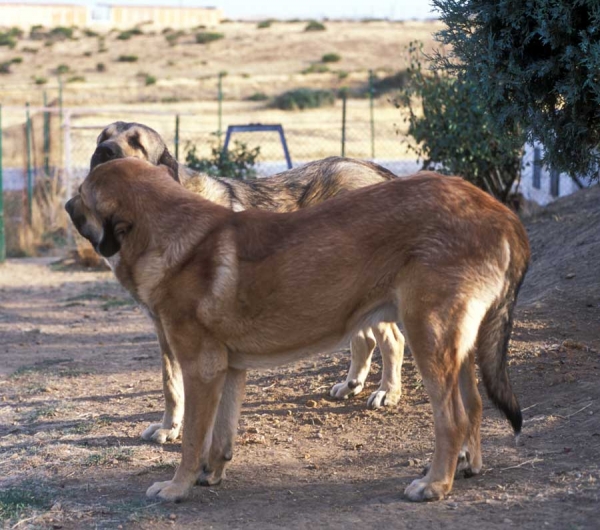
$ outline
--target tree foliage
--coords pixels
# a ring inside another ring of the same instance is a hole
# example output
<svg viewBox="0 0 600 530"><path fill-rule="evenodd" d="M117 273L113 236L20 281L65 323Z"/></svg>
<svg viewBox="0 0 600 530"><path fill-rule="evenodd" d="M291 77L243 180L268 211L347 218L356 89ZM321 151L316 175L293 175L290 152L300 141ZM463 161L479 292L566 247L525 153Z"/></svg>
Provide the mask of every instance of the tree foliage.
<svg viewBox="0 0 600 530"><path fill-rule="evenodd" d="M436 35L441 42L451 46L460 78L478 87L495 121L502 127L520 127L528 140L540 140L545 147L547 163L557 169L572 174L597 174L600 160L599 146L600 134L600 1L590 0L432 0L448 27Z"/></svg>
<svg viewBox="0 0 600 530"><path fill-rule="evenodd" d="M521 137L513 131L499 134L488 114L485 103L480 98L476 86L469 82L456 78L448 69L430 70L423 68L420 47L415 43L410 43L411 64L407 72L407 81L396 102L397 106L407 109L408 132L415 142L408 145L424 162L424 168L461 176L503 201L507 198L513 184L520 174L522 146Z"/></svg>

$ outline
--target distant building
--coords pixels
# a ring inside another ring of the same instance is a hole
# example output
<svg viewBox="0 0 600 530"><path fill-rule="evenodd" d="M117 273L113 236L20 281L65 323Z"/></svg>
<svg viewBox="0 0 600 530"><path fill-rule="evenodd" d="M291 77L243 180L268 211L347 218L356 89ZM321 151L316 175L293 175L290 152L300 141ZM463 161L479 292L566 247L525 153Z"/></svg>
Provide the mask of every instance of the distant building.
<svg viewBox="0 0 600 530"><path fill-rule="evenodd" d="M220 9L209 7L200 7L154 6L131 6L103 3L92 6L82 5L56 4L1 4L0 5L0 27L18 27L28 31L32 26L39 25L46 27L67 26L89 27L99 29L128 29L141 24L150 28L161 29L165 28L180 29L187 29L199 26L214 26L219 24L224 17Z"/></svg>

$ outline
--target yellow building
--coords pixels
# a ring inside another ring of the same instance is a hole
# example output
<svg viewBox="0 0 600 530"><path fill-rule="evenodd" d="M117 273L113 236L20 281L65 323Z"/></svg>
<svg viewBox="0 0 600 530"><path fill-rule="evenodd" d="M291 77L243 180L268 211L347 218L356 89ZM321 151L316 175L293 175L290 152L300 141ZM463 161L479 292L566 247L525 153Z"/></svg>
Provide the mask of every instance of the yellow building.
<svg viewBox="0 0 600 530"><path fill-rule="evenodd" d="M25 30L29 30L31 26L40 25L46 27L67 26L86 26L88 21L88 7L81 5L57 4L0 4L0 27L18 27Z"/></svg>
<svg viewBox="0 0 600 530"><path fill-rule="evenodd" d="M28 31L33 25L41 25L45 27L67 26L90 27L107 30L113 28L128 29L140 24L151 28L160 29L168 27L175 29L185 29L201 26L216 26L224 18L221 10L209 7L143 6L129 6L103 3L94 6L59 4L18 4L0 4L0 27L18 27Z"/></svg>

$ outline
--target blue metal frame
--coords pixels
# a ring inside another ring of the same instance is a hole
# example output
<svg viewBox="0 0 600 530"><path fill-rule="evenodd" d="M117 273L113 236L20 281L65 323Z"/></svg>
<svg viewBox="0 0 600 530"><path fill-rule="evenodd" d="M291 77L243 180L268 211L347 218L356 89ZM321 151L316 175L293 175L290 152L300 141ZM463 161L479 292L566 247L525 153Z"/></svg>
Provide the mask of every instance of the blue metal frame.
<svg viewBox="0 0 600 530"><path fill-rule="evenodd" d="M279 132L280 137L288 169L292 169L292 163L284 133L282 125L279 124L275 125L265 125L257 123L245 125L230 125L227 129L225 141L223 147L223 152L227 151L230 139L233 133L246 132Z"/></svg>

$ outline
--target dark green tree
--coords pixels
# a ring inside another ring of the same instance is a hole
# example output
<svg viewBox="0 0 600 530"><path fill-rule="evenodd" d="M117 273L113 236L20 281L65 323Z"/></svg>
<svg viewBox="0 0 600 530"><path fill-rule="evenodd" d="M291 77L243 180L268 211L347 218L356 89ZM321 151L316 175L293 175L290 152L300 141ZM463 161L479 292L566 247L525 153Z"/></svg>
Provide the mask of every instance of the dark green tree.
<svg viewBox="0 0 600 530"><path fill-rule="evenodd" d="M445 173L459 175L503 201L507 199L513 184L520 176L522 145L521 137L513 131L504 130L499 133L490 117L475 85L457 78L447 69L431 70L423 67L420 46L416 43L411 43L410 50L411 64L407 71L407 81L396 102L397 106L406 109L409 135L415 140L408 145L424 162L424 169L434 168Z"/></svg>
<svg viewBox="0 0 600 530"><path fill-rule="evenodd" d="M598 175L600 131L600 2L596 0L432 0L447 28L437 33L438 40L451 47L453 60L438 57L445 67L456 68L460 79L478 88L496 124L509 129L520 128L528 140L539 140L545 146L547 163L559 170L568 172L574 177L579 174Z"/></svg>

